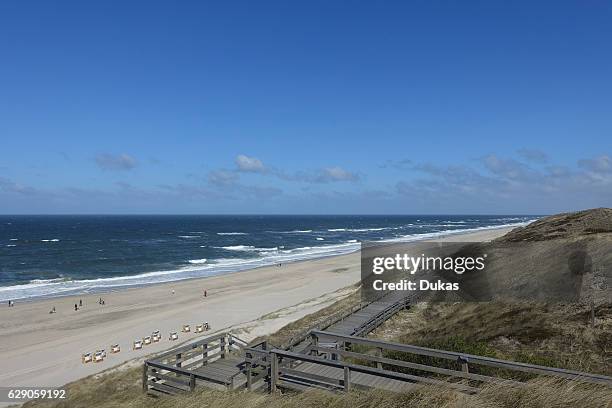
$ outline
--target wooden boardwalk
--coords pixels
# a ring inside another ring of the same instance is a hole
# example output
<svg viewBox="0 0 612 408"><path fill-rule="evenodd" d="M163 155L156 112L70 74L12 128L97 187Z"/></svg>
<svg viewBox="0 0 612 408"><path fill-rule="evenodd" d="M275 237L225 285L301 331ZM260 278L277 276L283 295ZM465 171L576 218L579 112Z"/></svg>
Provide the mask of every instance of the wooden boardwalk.
<svg viewBox="0 0 612 408"><path fill-rule="evenodd" d="M393 315L398 311L407 306L405 303L405 298L398 293L392 293L374 302L370 303L362 309L339 321L325 329L328 332L348 335L361 336L366 335ZM385 314L384 311L392 311L389 313Z"/></svg>
<svg viewBox="0 0 612 408"><path fill-rule="evenodd" d="M375 375L364 373L354 373L351 378L352 387L365 389L370 388L377 388L397 392L405 392L415 389L417 385L409 382L390 379ZM334 367L322 366L318 364L308 363L304 363L295 370L302 372L308 376L315 378L319 377L333 383L336 387L340 388L340 386L344 380L344 370L340 368Z"/></svg>
<svg viewBox="0 0 612 408"><path fill-rule="evenodd" d="M246 372L246 362L244 350L246 343L231 334L224 333L219 335L210 337L170 351L145 362L143 377L143 388L150 393L165 393L169 394L192 390L196 385L217 388L233 389L255 384L261 387L269 369L265 364L262 371L251 370L248 380ZM360 305L349 314L340 318L321 328L327 328L338 334L363 335L369 332L405 306L402 299L387 296L370 303ZM292 351L308 353L309 337L290 347ZM357 379L365 384L368 376L362 376ZM300 369L316 370L300 364ZM267 354L265 345L258 347Z"/></svg>
<svg viewBox="0 0 612 408"><path fill-rule="evenodd" d="M314 388L337 392L346 392L356 388L376 388L399 392L409 391L426 384L450 388L467 393L479 393L480 386L487 383L502 383L507 386L520 387L525 383L509 378L483 375L473 372L473 367L486 366L501 370L506 375L510 372L532 375L542 375L612 386L612 377L502 360L497 359L369 339L362 337L369 333L400 310L409 306L409 300L395 292L370 303L358 305L343 316L325 325L325 331L313 329L306 336L300 335L284 349L270 348L266 342L250 345L229 333L222 333L167 352L145 362L143 373L143 390L154 395L193 391L197 386L231 389L245 388L252 390L265 388L272 392L282 389L299 391ZM411 361L422 361L423 356L448 361L445 365L425 365ZM410 355L416 356L417 360L405 359Z"/></svg>
<svg viewBox="0 0 612 408"><path fill-rule="evenodd" d="M222 383L226 384L228 379L230 379L230 388L235 388L238 386L243 385L246 381L246 377L243 372L245 367L245 361L243 357L239 356L231 356L226 358L217 360L204 366L196 368L194 371L202 377L212 379L218 384Z"/></svg>

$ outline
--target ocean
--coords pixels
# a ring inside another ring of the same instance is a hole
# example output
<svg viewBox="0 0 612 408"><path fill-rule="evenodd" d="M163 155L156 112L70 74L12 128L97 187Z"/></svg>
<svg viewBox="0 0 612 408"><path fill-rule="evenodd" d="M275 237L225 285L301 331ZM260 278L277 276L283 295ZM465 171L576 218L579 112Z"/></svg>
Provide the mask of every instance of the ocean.
<svg viewBox="0 0 612 408"><path fill-rule="evenodd" d="M349 253L360 249L360 241L408 241L465 231L523 224L533 220L538 216L511 215L503 216L295 216L187 216L0 216L0 301L103 292L122 288L222 274L268 265Z"/></svg>

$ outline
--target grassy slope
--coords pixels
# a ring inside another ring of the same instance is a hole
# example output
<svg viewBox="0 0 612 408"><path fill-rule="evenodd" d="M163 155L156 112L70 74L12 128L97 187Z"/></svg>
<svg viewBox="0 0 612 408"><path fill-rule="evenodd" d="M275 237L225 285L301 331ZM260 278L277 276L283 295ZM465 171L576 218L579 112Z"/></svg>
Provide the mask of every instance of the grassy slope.
<svg viewBox="0 0 612 408"><path fill-rule="evenodd" d="M98 379L90 378L77 382L70 387L70 400L57 403L27 403L28 407L110 408L115 407L138 408L202 408L206 407L219 408L230 408L234 407L247 408L319 408L323 407L346 408L444 407L463 408L524 407L528 408L555 407L607 407L606 403L612 401L610 392L596 387L581 387L568 383L537 382L524 389L519 390L497 386L486 387L478 396L472 396L432 387L425 387L419 391L408 394L394 394L377 391L345 394L332 394L320 392L311 392L299 394L272 395L242 392L227 392L206 390L190 395L154 399L141 393L138 378L140 371L133 369Z"/></svg>
<svg viewBox="0 0 612 408"><path fill-rule="evenodd" d="M401 312L382 326L370 336L398 342L473 354L484 355L530 363L612 375L612 304L600 305L596 310L596 326L591 328L588 322L589 307L577 305L520 303L515 304L503 303L444 304L420 305L408 311Z"/></svg>

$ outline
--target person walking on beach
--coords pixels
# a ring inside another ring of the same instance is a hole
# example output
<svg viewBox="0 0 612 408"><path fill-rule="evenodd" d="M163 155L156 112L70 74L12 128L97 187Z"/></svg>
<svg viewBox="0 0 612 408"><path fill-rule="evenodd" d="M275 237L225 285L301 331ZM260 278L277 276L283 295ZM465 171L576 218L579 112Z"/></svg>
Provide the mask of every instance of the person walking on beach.
<svg viewBox="0 0 612 408"><path fill-rule="evenodd" d="M82 307L82 299L80 299L79 302L79 307Z"/></svg>
<svg viewBox="0 0 612 408"><path fill-rule="evenodd" d="M208 297L207 296L207 291L205 288L203 295L204 293L204 298Z"/></svg>
<svg viewBox="0 0 612 408"><path fill-rule="evenodd" d="M75 303L74 307L75 311L78 311L78 305Z"/></svg>

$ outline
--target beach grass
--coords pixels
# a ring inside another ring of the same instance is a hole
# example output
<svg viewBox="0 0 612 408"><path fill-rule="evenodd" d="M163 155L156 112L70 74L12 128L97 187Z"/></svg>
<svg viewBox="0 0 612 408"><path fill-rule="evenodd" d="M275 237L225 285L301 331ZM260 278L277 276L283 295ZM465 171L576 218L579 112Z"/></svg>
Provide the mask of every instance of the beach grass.
<svg viewBox="0 0 612 408"><path fill-rule="evenodd" d="M446 388L426 386L409 393L394 393L377 390L336 394L317 391L272 395L254 392L229 392L204 389L191 394L154 398L143 394L139 380L141 371L138 367L105 375L89 377L71 384L68 392L69 398L63 402L45 401L32 401L25 404L23 408L112 408L116 407L135 408L248 408L319 408L323 407L344 408L401 408L405 407L420 408L446 407L451 408L508 408L513 407L536 408L572 407L599 408L609 407L612 402L612 389L601 386L565 381L539 379L530 381L525 388L515 388L497 384L486 385L478 395L468 395Z"/></svg>

